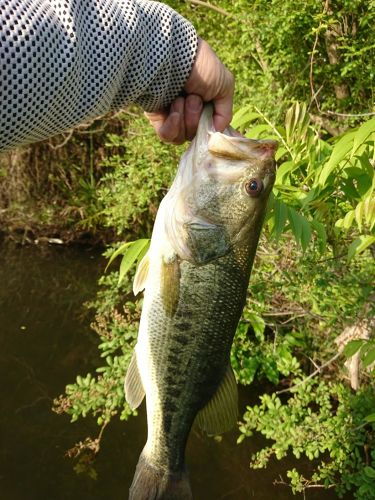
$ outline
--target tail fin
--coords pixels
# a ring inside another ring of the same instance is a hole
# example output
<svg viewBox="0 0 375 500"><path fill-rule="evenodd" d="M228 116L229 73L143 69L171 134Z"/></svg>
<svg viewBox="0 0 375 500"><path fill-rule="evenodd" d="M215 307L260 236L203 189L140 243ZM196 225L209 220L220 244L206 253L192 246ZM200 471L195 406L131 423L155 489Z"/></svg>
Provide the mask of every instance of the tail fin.
<svg viewBox="0 0 375 500"><path fill-rule="evenodd" d="M130 486L129 500L192 500L192 494L187 474L185 471L171 473L167 471L159 469L150 464L142 453L139 459L131 487Z"/></svg>

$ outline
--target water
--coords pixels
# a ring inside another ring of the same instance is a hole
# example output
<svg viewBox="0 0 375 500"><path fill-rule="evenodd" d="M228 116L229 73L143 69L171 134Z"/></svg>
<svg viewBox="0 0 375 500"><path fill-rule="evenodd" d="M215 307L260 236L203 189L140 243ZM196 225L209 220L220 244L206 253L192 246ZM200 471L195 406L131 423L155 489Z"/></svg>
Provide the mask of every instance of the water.
<svg viewBox="0 0 375 500"><path fill-rule="evenodd" d="M82 306L84 301L94 297L97 279L103 271L105 264L99 254L89 250L54 247L26 248L4 245L0 249L0 405L0 500L109 500L126 499L138 457L146 438L146 418L143 404L139 416L124 423L115 419L105 431L100 452L95 465L97 480L74 472L72 460L64 456L66 450L89 435L96 437L98 430L94 422L88 419L71 424L67 416L59 416L51 411L52 402L77 375L93 371L99 362L96 347L96 334L89 329L90 319ZM272 485L281 474L286 479L285 471L296 464L291 461L273 461L267 470L253 470L248 467L250 455L265 443L262 437L254 437L237 446L238 431L224 436L221 442L193 433L188 444L187 459L195 500L258 500L302 498L302 496L293 497L289 488ZM306 492L306 499L335 499L335 493L317 489ZM247 388L239 393L243 405L253 397ZM312 466L306 461L305 471Z"/></svg>

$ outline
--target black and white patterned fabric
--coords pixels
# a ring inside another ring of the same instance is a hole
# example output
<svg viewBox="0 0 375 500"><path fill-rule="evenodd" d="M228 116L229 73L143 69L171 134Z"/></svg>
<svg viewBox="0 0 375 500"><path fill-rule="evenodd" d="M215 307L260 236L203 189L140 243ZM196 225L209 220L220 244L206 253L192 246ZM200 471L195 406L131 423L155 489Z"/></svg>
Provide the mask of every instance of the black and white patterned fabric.
<svg viewBox="0 0 375 500"><path fill-rule="evenodd" d="M190 72L197 45L196 33L191 24L165 4L143 0L0 0L0 151L46 138L112 110L116 110L131 103L138 103L145 111L153 111L166 107L181 91Z"/></svg>

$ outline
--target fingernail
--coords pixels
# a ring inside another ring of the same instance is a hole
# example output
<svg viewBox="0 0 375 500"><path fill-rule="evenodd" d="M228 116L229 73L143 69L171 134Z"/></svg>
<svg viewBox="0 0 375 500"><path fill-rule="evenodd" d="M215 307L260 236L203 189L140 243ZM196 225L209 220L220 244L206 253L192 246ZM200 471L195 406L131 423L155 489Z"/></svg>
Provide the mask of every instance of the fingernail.
<svg viewBox="0 0 375 500"><path fill-rule="evenodd" d="M190 111L197 113L201 111L202 109L203 104L202 100L199 96L195 95L190 95L188 98L188 107Z"/></svg>

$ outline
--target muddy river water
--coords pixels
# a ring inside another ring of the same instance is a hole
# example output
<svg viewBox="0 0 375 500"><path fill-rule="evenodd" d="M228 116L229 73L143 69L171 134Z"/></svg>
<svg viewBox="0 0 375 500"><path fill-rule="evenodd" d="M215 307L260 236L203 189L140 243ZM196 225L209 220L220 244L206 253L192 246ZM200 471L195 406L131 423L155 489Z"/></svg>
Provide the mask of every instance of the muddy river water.
<svg viewBox="0 0 375 500"><path fill-rule="evenodd" d="M122 422L115 418L105 431L100 452L95 465L96 479L74 472L72 460L65 457L65 451L88 435L96 436L97 428L93 420L87 419L71 424L67 416L59 416L51 411L52 402L77 375L93 371L99 362L96 346L98 337L89 327L91 319L81 304L95 296L98 278L104 270L105 262L98 252L82 248L42 247L21 247L3 244L0 249L0 500L125 500L138 457L146 439L146 417L143 405L138 417ZM239 432L234 430L219 442L193 433L188 443L187 460L195 500L258 500L303 498L302 494L294 498L288 487L272 485L281 476L286 479L285 471L296 464L292 461L273 461L266 470L253 470L249 468L249 458L264 442L260 436L245 440L240 446L235 443ZM306 499L337 499L334 493L316 489L306 492ZM250 388L239 390L242 407L253 398ZM306 461L305 470L312 466Z"/></svg>

